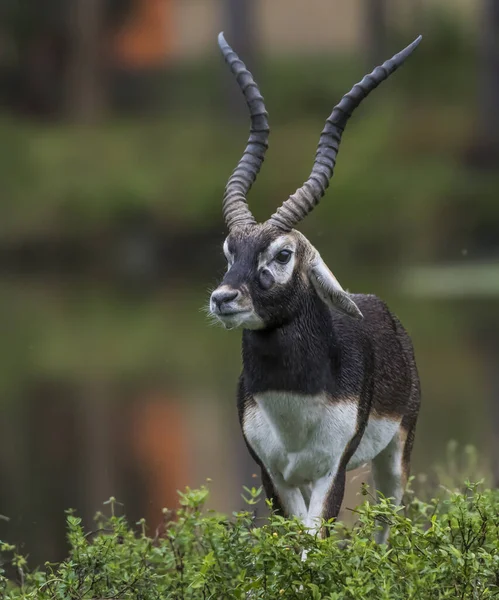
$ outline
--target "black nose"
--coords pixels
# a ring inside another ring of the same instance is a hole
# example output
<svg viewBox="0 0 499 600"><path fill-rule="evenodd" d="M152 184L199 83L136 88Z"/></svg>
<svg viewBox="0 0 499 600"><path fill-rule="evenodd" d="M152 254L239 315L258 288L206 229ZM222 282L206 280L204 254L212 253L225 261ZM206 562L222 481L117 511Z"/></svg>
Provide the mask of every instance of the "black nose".
<svg viewBox="0 0 499 600"><path fill-rule="evenodd" d="M239 293L237 290L222 290L218 291L214 291L212 295L212 299L218 309L221 309L222 305L230 302L234 300L238 297Z"/></svg>

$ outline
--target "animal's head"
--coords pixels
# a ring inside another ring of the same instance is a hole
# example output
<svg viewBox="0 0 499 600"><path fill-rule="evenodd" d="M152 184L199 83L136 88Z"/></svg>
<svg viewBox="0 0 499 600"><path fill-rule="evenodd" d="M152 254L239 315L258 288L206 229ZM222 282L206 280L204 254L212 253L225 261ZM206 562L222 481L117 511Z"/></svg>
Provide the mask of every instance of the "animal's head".
<svg viewBox="0 0 499 600"><path fill-rule="evenodd" d="M329 117L321 134L312 171L308 180L263 224L257 223L247 205L246 196L258 174L268 146L269 129L267 112L258 87L249 71L220 34L219 44L226 61L234 74L247 102L251 118L250 138L242 157L227 183L223 201L223 213L230 233L224 243L224 252L228 265L226 274L218 288L213 291L210 300L210 313L228 328L241 327L249 329L262 329L278 325L290 319L300 308L302 299L309 294L315 294L330 307L354 318L362 318L362 314L350 296L341 286L308 239L294 228L318 203L324 194L332 177L342 134L348 120L354 110L368 94L400 66L419 44L421 36L405 49L375 69L345 95Z"/></svg>

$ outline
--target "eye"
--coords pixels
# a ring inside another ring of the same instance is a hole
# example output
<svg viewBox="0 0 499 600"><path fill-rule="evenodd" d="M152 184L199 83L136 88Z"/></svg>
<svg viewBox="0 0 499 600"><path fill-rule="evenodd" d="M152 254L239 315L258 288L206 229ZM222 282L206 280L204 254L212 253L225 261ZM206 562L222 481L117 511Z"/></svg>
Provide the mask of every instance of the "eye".
<svg viewBox="0 0 499 600"><path fill-rule="evenodd" d="M281 250L274 258L277 262L281 264L285 264L288 263L291 257L292 253L290 250Z"/></svg>

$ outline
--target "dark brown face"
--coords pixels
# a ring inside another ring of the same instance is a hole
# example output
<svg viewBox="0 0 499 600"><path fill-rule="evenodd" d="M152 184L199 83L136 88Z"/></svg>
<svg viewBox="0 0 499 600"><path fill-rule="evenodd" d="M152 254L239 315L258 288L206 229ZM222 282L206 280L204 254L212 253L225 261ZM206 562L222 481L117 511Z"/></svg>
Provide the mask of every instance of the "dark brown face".
<svg viewBox="0 0 499 600"><path fill-rule="evenodd" d="M295 307L298 288L304 288L305 282L299 274L304 252L303 245L297 232L284 233L276 228L266 225L256 225L237 230L227 237L224 244L224 251L228 264L228 270L219 287L212 293L210 301L210 312L227 328L243 327L249 329L259 329L278 324L288 317Z"/></svg>
<svg viewBox="0 0 499 600"><path fill-rule="evenodd" d="M310 293L317 294L330 306L357 317L360 312L323 262L318 253L303 235L296 231L284 232L268 224L250 226L236 230L227 237L224 244L224 252L228 262L228 270L220 285L212 294L210 300L210 313L228 329L239 327L250 329L261 329L278 326L291 319L299 311L305 296Z"/></svg>

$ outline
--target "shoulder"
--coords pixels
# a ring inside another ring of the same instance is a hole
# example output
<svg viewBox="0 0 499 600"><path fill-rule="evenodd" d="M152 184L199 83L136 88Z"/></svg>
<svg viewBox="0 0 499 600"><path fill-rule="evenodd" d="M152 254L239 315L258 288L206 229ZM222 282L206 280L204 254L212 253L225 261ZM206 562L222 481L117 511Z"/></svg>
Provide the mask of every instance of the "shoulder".
<svg viewBox="0 0 499 600"><path fill-rule="evenodd" d="M362 320L356 321L353 327L358 327L360 332L366 335L376 343L379 340L387 340L387 337L394 339L396 338L405 345L408 339L410 344L410 336L398 318L383 300L372 294L352 294L351 296L358 306L364 317ZM352 327L351 323L348 327Z"/></svg>
<svg viewBox="0 0 499 600"><path fill-rule="evenodd" d="M354 301L362 313L363 319L357 320L347 317L342 317L343 322L362 328L371 326L376 324L380 325L383 324L393 326L393 316L386 303L376 295L372 294L349 294L351 299Z"/></svg>
<svg viewBox="0 0 499 600"><path fill-rule="evenodd" d="M375 295L371 294L350 294L350 296L358 306L363 315L363 319L357 320L336 313L333 317L333 322L336 329L344 335L356 335L362 338L366 337L372 341L382 338L386 340L385 336L394 337L406 337L407 333L399 320L384 301Z"/></svg>
<svg viewBox="0 0 499 600"><path fill-rule="evenodd" d="M350 294L351 299L359 306L365 317L367 312L368 315L379 314L391 314L386 303L381 299L377 296L373 294Z"/></svg>

